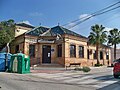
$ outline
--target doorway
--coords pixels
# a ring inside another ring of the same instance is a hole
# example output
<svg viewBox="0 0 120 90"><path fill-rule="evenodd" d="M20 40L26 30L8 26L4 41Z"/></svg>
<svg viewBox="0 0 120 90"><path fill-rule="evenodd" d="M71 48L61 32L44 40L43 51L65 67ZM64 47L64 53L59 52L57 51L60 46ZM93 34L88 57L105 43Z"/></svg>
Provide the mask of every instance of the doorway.
<svg viewBox="0 0 120 90"><path fill-rule="evenodd" d="M43 45L42 48L42 63L51 63L51 46L49 45Z"/></svg>

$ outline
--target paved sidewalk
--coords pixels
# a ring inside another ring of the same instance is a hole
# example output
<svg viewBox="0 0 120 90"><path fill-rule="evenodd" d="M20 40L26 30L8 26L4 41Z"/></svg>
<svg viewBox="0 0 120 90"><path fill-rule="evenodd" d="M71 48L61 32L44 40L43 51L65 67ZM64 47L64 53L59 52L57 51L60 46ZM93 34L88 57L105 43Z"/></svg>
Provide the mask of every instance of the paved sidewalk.
<svg viewBox="0 0 120 90"><path fill-rule="evenodd" d="M36 70L33 70L32 73L28 74L31 76L44 79L46 80L55 81L53 82L61 84L74 85L78 85L86 87L90 88L89 87L97 88L95 90L99 88L103 88L104 87L115 83L119 81L115 79L114 78L112 74L112 69L114 68L110 67L103 66L101 67L90 67L91 69L91 71L86 73L87 72L80 71L76 71L72 69L65 70L65 68L52 68L48 67L50 68L44 67L46 68L40 68Z"/></svg>
<svg viewBox="0 0 120 90"><path fill-rule="evenodd" d="M54 67L37 67L33 69L31 69L31 73L61 73L67 70L64 69L66 68L62 68L56 67L58 68Z"/></svg>
<svg viewBox="0 0 120 90"><path fill-rule="evenodd" d="M58 73L67 72L68 73L77 72L81 74L88 74L99 73L108 71L110 69L111 71L112 67L103 66L101 67L90 67L91 69L91 71L86 73L82 71L75 71L74 69L68 68L68 70L64 69L66 68L62 68L56 67L58 68L54 67L37 67L33 69L35 70L31 69L31 73Z"/></svg>
<svg viewBox="0 0 120 90"><path fill-rule="evenodd" d="M101 66L103 67L91 67L90 66L91 70L92 71L88 72L89 74L96 73L107 72L105 71L111 70L109 71L113 70L113 67Z"/></svg>

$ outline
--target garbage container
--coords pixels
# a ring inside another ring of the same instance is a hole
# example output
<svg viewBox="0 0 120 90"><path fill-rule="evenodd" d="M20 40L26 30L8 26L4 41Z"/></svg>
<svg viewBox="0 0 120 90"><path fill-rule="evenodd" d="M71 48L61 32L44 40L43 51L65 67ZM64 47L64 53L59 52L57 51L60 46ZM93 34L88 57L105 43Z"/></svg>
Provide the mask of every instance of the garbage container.
<svg viewBox="0 0 120 90"><path fill-rule="evenodd" d="M7 66L8 68L8 70L10 66L10 62L11 54L9 53L0 53L0 71L5 71ZM8 59L7 60L9 61L6 61L6 56ZM6 66L6 64L7 64L7 65Z"/></svg>
<svg viewBox="0 0 120 90"><path fill-rule="evenodd" d="M30 60L29 56L24 55L26 54L19 53L18 54L14 54L11 56L10 65L10 71L13 72L22 74L26 73L30 73Z"/></svg>

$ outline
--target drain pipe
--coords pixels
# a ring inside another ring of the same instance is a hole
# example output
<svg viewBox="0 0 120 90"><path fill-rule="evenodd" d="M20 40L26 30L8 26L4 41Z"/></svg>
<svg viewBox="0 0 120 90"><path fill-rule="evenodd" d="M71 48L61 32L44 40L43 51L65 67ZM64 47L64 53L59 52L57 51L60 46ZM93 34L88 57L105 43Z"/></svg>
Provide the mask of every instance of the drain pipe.
<svg viewBox="0 0 120 90"><path fill-rule="evenodd" d="M8 71L8 54L10 51L9 44L8 42L6 48L7 50L5 56L5 71Z"/></svg>

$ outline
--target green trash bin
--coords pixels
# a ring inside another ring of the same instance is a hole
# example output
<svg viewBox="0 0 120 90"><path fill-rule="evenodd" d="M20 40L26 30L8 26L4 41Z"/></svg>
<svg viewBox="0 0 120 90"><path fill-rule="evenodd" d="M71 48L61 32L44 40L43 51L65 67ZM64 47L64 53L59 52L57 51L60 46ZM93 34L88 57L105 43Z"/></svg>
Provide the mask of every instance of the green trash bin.
<svg viewBox="0 0 120 90"><path fill-rule="evenodd" d="M11 56L10 65L10 71L13 72L22 74L26 73L30 73L30 60L29 56L24 55L26 54L19 53L18 54L14 54Z"/></svg>

